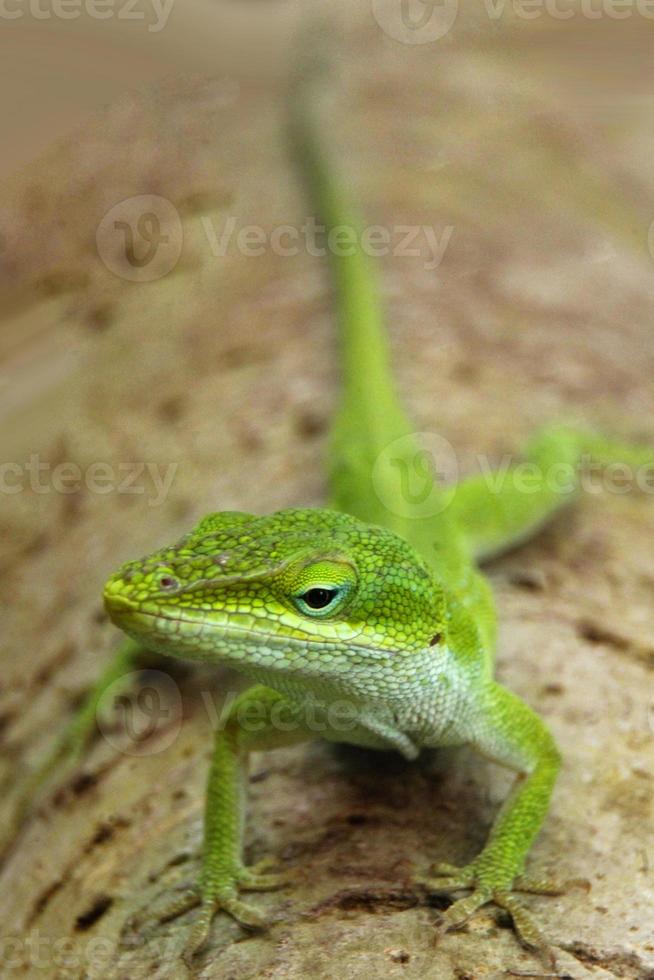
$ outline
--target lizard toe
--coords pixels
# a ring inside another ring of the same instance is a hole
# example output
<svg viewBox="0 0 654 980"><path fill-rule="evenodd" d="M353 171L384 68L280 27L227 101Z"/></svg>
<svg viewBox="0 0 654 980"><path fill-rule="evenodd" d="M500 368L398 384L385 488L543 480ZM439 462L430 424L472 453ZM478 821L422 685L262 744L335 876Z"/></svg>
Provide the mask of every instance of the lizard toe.
<svg viewBox="0 0 654 980"><path fill-rule="evenodd" d="M516 896L511 891L498 890L493 893L493 900L496 905L508 912L511 917L515 933L522 944L527 948L539 954L550 966L554 966L554 954L552 948L539 928L531 915Z"/></svg>
<svg viewBox="0 0 654 980"><path fill-rule="evenodd" d="M439 934L458 929L462 927L478 909L494 899L489 888L478 887L469 895L455 902L441 914L437 929Z"/></svg>
<svg viewBox="0 0 654 980"><path fill-rule="evenodd" d="M295 877L292 871L272 871L268 869L279 868L279 862L273 858L265 858L250 867L242 867L237 876L238 885L245 891L266 891L279 889L290 883Z"/></svg>

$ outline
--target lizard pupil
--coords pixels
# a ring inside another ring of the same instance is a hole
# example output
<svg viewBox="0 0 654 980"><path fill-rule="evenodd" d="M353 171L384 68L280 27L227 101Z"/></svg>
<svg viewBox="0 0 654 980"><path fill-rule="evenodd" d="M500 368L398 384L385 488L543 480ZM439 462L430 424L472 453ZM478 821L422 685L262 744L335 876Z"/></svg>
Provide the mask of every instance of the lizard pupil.
<svg viewBox="0 0 654 980"><path fill-rule="evenodd" d="M324 588L317 587L307 590L301 597L308 607L315 609L322 609L329 605L336 594L336 590L332 590Z"/></svg>

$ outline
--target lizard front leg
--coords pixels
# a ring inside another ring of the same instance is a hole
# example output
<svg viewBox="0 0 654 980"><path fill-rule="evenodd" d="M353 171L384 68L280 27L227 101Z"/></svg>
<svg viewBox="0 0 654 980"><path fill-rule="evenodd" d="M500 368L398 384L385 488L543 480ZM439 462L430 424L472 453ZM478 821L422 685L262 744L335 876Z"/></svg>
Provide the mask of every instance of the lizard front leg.
<svg viewBox="0 0 654 980"><path fill-rule="evenodd" d="M510 913L518 936L526 946L544 952L549 949L544 937L514 893L520 891L548 894L560 893L561 887L553 882L523 877L525 860L547 812L553 787L560 764L560 757L552 736L540 718L516 696L498 684L490 682L473 710L471 743L485 756L518 772L513 789L497 816L484 849L470 864L462 868L442 864L435 867L436 878L420 879L431 892L440 893L471 889L470 895L457 901L443 913L440 931L458 928L481 906L493 902Z"/></svg>
<svg viewBox="0 0 654 980"><path fill-rule="evenodd" d="M246 928L264 928L267 920L257 909L241 899L240 891L259 891L276 889L287 883L288 876L266 872L272 861L263 861L252 867L246 867L242 859L244 814L249 752L286 746L312 737L311 732L298 720L297 711L278 693L264 686L257 685L247 691L234 702L224 727L217 731L206 796L202 871L197 887L188 889L157 914L159 921L169 920L198 905L200 910L183 952L183 957L189 965L193 957L206 943L214 915L220 910L227 912Z"/></svg>

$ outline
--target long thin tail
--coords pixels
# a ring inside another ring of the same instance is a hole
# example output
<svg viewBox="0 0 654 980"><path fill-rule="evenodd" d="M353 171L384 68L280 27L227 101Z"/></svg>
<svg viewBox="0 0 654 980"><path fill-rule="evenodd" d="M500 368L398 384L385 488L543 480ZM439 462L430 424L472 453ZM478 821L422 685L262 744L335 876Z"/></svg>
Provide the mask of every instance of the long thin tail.
<svg viewBox="0 0 654 980"><path fill-rule="evenodd" d="M344 179L338 177L316 123L318 93L316 65L312 65L295 83L290 100L290 139L292 150L308 192L308 199L317 210L317 218L330 242L330 232L339 229L340 245L328 249L339 328L342 372L341 404L333 422L329 466L331 506L364 519L401 530L399 517L384 505L384 478L383 454L400 441L398 453L412 455L420 450L411 437L412 427L398 399L392 374L375 271L369 258L361 248L361 224L346 192Z"/></svg>
<svg viewBox="0 0 654 980"><path fill-rule="evenodd" d="M432 454L424 449L398 399L392 374L375 271L361 244L361 225L316 122L320 75L320 54L312 43L306 70L297 78L290 101L290 136L292 149L311 201L327 234L339 228L349 248L328 250L338 315L342 370L342 401L333 423L329 470L332 507L388 527L407 538L451 584L467 574L468 558L485 559L505 550L535 533L559 508L574 498L581 486L584 460L606 467L616 463L629 467L635 484L642 489L644 467L653 467L648 479L654 491L654 454L650 448L633 447L564 425L550 427L535 436L527 448L525 461L530 468L515 466L462 481L455 488L439 487L435 480ZM416 477L429 492L426 508L416 489Z"/></svg>

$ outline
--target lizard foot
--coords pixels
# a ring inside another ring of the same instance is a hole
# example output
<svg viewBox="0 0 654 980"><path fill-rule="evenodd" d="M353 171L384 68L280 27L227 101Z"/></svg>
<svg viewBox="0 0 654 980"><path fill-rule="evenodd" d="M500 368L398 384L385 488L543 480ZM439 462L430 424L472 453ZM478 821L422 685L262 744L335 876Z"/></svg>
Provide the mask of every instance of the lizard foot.
<svg viewBox="0 0 654 980"><path fill-rule="evenodd" d="M245 891L269 891L281 888L292 880L292 873L272 872L268 870L276 865L275 859L267 858L250 867L240 866L230 878L203 890L200 912L186 943L182 955L184 961L190 968L194 956L203 948L208 939L212 922L216 913L221 910L227 912L242 926L250 930L266 929L270 921L254 907L239 898L239 889Z"/></svg>
<svg viewBox="0 0 654 980"><path fill-rule="evenodd" d="M291 880L293 874L273 872L267 870L277 865L274 859L265 859L250 867L241 865L228 875L223 873L201 886L187 887L180 891L161 907L149 910L152 925L144 931L146 936L153 933L158 923L167 922L198 906L200 910L183 950L182 957L189 967L194 956L206 944L214 916L220 911L228 913L242 926L250 930L265 929L269 923L267 918L253 906L241 900L239 891L266 891L279 889ZM131 926L135 927L136 921L132 920Z"/></svg>
<svg viewBox="0 0 654 980"><path fill-rule="evenodd" d="M476 911L491 902L510 914L518 939L528 948L542 955L552 964L553 958L551 947L529 913L516 896L516 892L552 895L562 894L565 890L563 885L553 880L528 876L517 876L512 879L503 874L482 869L474 862L462 868L448 864L437 864L432 870L434 877L420 878L416 881L433 894L442 894L469 889L471 894L456 901L442 913L438 929L438 937L449 931L461 928Z"/></svg>

